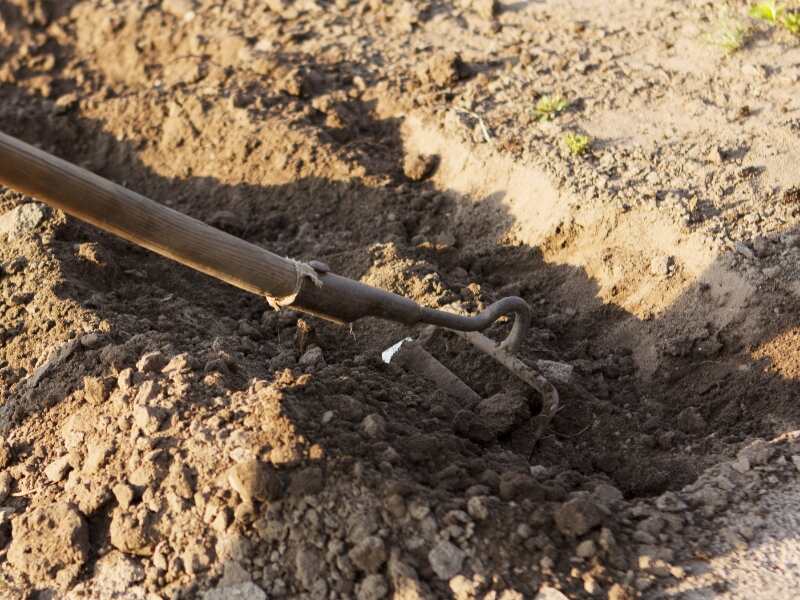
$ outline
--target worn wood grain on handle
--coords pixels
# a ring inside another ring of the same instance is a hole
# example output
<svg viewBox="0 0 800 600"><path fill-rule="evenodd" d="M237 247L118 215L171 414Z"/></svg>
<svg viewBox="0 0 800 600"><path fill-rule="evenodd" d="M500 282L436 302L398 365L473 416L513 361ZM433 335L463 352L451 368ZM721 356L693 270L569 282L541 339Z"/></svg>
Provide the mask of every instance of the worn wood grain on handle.
<svg viewBox="0 0 800 600"><path fill-rule="evenodd" d="M297 281L296 268L291 261L167 207L99 176L0 132L0 184L34 197L71 215L157 253L243 289L261 295L288 296L294 293Z"/></svg>

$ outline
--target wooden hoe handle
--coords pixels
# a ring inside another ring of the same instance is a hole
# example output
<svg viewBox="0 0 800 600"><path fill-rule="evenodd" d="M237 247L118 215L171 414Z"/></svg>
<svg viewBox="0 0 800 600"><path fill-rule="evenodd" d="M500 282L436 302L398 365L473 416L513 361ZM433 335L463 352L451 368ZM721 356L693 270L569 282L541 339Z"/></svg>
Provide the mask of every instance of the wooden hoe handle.
<svg viewBox="0 0 800 600"><path fill-rule="evenodd" d="M73 216L159 254L245 290L263 296L275 307L285 306L339 322L351 322L365 316L379 317L411 325L422 322L464 331L483 330L503 314L516 314L513 332L503 345L511 351L516 350L527 330L530 320L530 308L520 297L504 298L474 318L421 307L409 299L331 273L324 264L314 261L308 264L282 257L149 199L139 194L0 132L0 184L34 197Z"/></svg>

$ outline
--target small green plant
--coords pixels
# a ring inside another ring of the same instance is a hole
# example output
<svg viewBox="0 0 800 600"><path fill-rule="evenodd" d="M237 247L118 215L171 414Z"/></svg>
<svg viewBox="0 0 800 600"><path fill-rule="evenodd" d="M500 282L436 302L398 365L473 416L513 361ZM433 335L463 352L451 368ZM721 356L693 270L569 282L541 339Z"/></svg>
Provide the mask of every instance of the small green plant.
<svg viewBox="0 0 800 600"><path fill-rule="evenodd" d="M787 13L783 15L781 23L789 32L797 36L800 36L800 13L794 12L796 13Z"/></svg>
<svg viewBox="0 0 800 600"><path fill-rule="evenodd" d="M591 139L586 135L570 132L564 135L563 141L572 156L579 156L586 153L591 143Z"/></svg>
<svg viewBox="0 0 800 600"><path fill-rule="evenodd" d="M554 119L557 115L565 110L569 105L567 100L560 96L551 96L545 95L538 100L534 108L534 111L538 120L543 121L548 121Z"/></svg>
<svg viewBox="0 0 800 600"><path fill-rule="evenodd" d="M783 7L777 4L778 3L774 0L764 2L760 2L751 6L749 13L751 17L772 23L776 23L778 22L783 11Z"/></svg>
<svg viewBox="0 0 800 600"><path fill-rule="evenodd" d="M800 36L800 13L795 11L791 12L787 11L785 5L779 4L774 0L766 1L752 5L749 13L751 17L776 25L780 26L796 36Z"/></svg>
<svg viewBox="0 0 800 600"><path fill-rule="evenodd" d="M722 17L716 30L709 34L707 38L708 42L723 49L728 54L732 54L741 49L747 42L750 36L751 32L750 28L738 21L730 18Z"/></svg>

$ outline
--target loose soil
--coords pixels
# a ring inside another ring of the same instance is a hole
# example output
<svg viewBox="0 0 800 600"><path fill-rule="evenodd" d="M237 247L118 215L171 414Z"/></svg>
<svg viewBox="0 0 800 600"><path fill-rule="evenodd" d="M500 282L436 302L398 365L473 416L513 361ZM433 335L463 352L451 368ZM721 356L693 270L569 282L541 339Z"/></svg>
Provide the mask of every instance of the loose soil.
<svg viewBox="0 0 800 600"><path fill-rule="evenodd" d="M521 295L534 309L533 325L519 358L548 374L557 366L561 409L536 445L529 427L541 405L503 370L451 334L439 331L429 348L485 400L476 406L440 392L420 377L380 360L381 351L411 332L399 325L368 320L343 327L284 310L120 240L0 187L0 432L0 598L516 598L753 597L752 581L777 568L797 583L795 519L780 517L794 509L800 460L798 382L800 259L800 42L786 31L747 19L744 2L464 2L131 0L127 2L8 0L0 4L0 130L281 255L324 261L339 273L437 308L457 301L475 312L504 296ZM722 6L752 27L743 48L729 56L708 41ZM500 412L504 424L475 436L463 425ZM574 156L562 141L568 132L590 135L589 151ZM564 111L543 116L536 103L546 96L568 99ZM767 598L790 597L794 586L763 588ZM487 333L500 340L510 326L502 321Z"/></svg>

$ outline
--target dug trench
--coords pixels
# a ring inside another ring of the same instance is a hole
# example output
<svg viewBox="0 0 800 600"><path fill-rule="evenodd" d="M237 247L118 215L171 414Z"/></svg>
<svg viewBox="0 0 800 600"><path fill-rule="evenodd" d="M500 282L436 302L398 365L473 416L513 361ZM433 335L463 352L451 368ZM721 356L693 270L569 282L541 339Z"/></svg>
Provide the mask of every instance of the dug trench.
<svg viewBox="0 0 800 600"><path fill-rule="evenodd" d="M299 131L271 121L254 135L249 122L231 124L226 106L209 109L205 135L192 134L190 122L169 122L178 146L134 135L143 123L157 123L163 99L117 100L113 125L75 111L66 113L20 87L0 87L0 129L228 231L295 258L325 260L337 271L436 307L457 300L476 310L505 295L519 294L534 307L534 327L519 356L535 368L560 367L562 408L532 454L526 424L537 403L521 404L508 394L510 375L445 333L436 338L435 353L487 401L473 408L432 389L426 381L380 361L380 351L409 332L383 322L358 322L350 330L286 311L274 313L263 302L56 213L45 211L36 227L3 245L2 427L10 448L11 506L20 511L66 499L76 504L92 524L91 552L83 570L57 581L84 581L112 547L145 558L147 586L190 596L222 575L231 557L271 582L272 592L312 589L320 572L342 594L367 581L344 564L325 572L316 554L332 540L374 540L374 532L388 527L387 539L411 565L436 594L447 585L446 567L429 562L427 539L440 522L458 532L460 515L486 519L474 498L497 497L503 502L477 536L474 568L500 578L492 584L533 595L543 577L570 590L565 536L552 526L552 508L576 491L620 488L628 500L682 487L710 465L732 456L751 436L770 437L797 426L795 369L791 359L798 317L791 298L776 290L750 288L731 264L653 213L582 207L581 199L563 196L537 169L446 139L429 123L356 101L348 105L352 131L338 140L313 124ZM284 500L264 503L261 516L229 486L231 467L256 457L272 465ZM502 412L491 439L477 440L454 424L465 408L477 419L491 419ZM427 181L410 181L402 170L408 156L437 154L438 168ZM64 348L72 339L80 342L31 385L31 377L53 348ZM55 586L32 565L12 585ZM229 138L229 148L250 149L231 156L206 143L210 131ZM549 575L513 569L537 564L549 556L557 567ZM381 566L356 553L355 571L375 574ZM5 191L4 212L31 200ZM620 580L625 568L612 560L603 581ZM63 473L44 478L44 468L63 458ZM352 136L373 150L353 159ZM664 253L676 258L662 270L653 266ZM488 333L499 340L508 327L503 323Z"/></svg>

